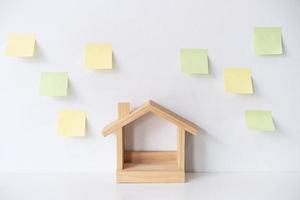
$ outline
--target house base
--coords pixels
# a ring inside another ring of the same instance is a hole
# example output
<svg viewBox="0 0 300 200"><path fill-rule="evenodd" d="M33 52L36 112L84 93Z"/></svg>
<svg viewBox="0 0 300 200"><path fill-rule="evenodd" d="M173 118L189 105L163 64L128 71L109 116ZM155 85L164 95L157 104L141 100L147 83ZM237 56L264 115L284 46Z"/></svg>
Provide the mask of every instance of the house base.
<svg viewBox="0 0 300 200"><path fill-rule="evenodd" d="M131 171L122 170L118 170L117 172L117 176L116 178L118 183L181 183L185 182L185 172L183 171L135 171L129 170Z"/></svg>
<svg viewBox="0 0 300 200"><path fill-rule="evenodd" d="M180 169L178 165L177 155L177 151L124 151L124 161L122 169L117 170L117 182L120 183L181 183L185 181L185 174L184 169Z"/></svg>

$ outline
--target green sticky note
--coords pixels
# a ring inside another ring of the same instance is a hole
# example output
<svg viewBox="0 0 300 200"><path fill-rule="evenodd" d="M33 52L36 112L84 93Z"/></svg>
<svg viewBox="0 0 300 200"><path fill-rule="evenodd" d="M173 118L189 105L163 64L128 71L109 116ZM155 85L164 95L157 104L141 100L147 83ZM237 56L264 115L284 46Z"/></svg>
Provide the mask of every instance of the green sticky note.
<svg viewBox="0 0 300 200"><path fill-rule="evenodd" d="M67 96L68 84L68 74L65 72L45 72L41 74L40 87L40 95L43 96Z"/></svg>
<svg viewBox="0 0 300 200"><path fill-rule="evenodd" d="M274 131L276 130L272 117L271 111L263 110L246 110L245 112L245 116L247 127L252 130L267 131Z"/></svg>
<svg viewBox="0 0 300 200"><path fill-rule="evenodd" d="M255 54L258 55L271 55L282 54L283 50L282 49L282 31L280 27L255 27L254 32L254 36Z"/></svg>
<svg viewBox="0 0 300 200"><path fill-rule="evenodd" d="M180 55L181 71L185 73L194 74L209 74L208 63L208 56L207 49L196 49L186 48L182 48L180 51Z"/></svg>

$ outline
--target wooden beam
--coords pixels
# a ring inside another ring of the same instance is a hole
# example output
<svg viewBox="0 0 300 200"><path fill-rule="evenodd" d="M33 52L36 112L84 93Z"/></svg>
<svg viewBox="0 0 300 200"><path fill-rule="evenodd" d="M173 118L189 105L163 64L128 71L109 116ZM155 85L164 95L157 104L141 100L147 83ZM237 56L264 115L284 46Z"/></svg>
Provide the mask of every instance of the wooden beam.
<svg viewBox="0 0 300 200"><path fill-rule="evenodd" d="M149 101L151 106L150 107L151 112L175 124L176 125L181 127L188 131L190 133L194 135L198 132L199 128L197 125L187 120L168 109L152 101Z"/></svg>
<svg viewBox="0 0 300 200"><path fill-rule="evenodd" d="M150 163L169 162L176 162L177 158L177 151L125 151L124 156L124 162L127 163Z"/></svg>
<svg viewBox="0 0 300 200"><path fill-rule="evenodd" d="M185 182L185 173L181 171L128 171L120 170L118 171L117 172L117 182L120 183L180 183Z"/></svg>
<svg viewBox="0 0 300 200"><path fill-rule="evenodd" d="M177 156L178 166L179 170L180 170L184 171L185 169L185 130L183 128L179 127L178 128L178 137L177 142L178 140L177 149Z"/></svg>
<svg viewBox="0 0 300 200"><path fill-rule="evenodd" d="M126 117L122 117L124 118L115 121L111 123L104 128L102 132L103 135L106 136L114 132L122 127L123 127L135 120L142 116L150 111L148 104L144 104L144 105L133 111Z"/></svg>
<svg viewBox="0 0 300 200"><path fill-rule="evenodd" d="M117 169L119 170L123 169L124 159L124 127L123 127L119 129L116 134L117 152ZM125 116L129 115L130 109L130 104L128 103L119 103L118 106L118 118L120 119L124 117Z"/></svg>
<svg viewBox="0 0 300 200"><path fill-rule="evenodd" d="M114 132L115 132L122 127L123 127L137 119L149 112L151 112L169 121L174 124L183 128L188 132L195 135L198 132L199 128L197 125L183 118L175 113L152 101L148 101L140 107L132 112L127 116L120 119L116 120L105 127L102 132L103 135L106 136Z"/></svg>

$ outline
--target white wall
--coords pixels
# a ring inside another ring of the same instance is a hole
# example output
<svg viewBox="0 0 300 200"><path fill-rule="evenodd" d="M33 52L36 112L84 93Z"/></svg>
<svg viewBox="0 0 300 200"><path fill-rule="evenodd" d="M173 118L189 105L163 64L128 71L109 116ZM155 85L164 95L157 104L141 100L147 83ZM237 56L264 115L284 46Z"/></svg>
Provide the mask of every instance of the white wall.
<svg viewBox="0 0 300 200"><path fill-rule="evenodd" d="M125 149L127 150L154 151L158 150L163 151L177 150L177 133L178 131L176 126L168 121L163 119L162 118L151 113L148 113L127 126L126 126L125 130L126 134L125 141Z"/></svg>
<svg viewBox="0 0 300 200"><path fill-rule="evenodd" d="M0 120L1 124L0 137L0 171L115 171L115 138L111 136L104 138L98 134L104 126L117 116L116 104L120 101L129 101L136 107L147 100L152 99L198 124L203 130L195 137L188 136L187 158L188 170L203 171L300 171L300 165L300 104L300 55L300 0L251 0L247 1L233 0L126 0L88 0L67 1L57 0L40 1L36 0L0 0L0 42L3 49L8 32L35 32L38 44L36 55L33 59L17 59L0 56ZM253 26L282 26L285 56L255 57L252 42ZM112 42L115 60L115 69L111 71L96 71L83 69L83 47L88 42ZM88 116L88 132L86 138L62 138L57 135L57 117L60 109L77 108L86 111ZM179 49L182 47L208 48L211 71L210 76L194 76L180 73L179 62ZM237 95L225 93L223 87L223 67L252 67L255 95ZM38 93L40 73L44 71L68 71L70 79L70 95L65 98L40 97ZM271 109L278 129L275 133L261 133L247 130L243 116L244 109ZM170 146L175 142L166 140L163 148ZM162 130L174 130L170 127ZM154 124L159 127L160 122Z"/></svg>

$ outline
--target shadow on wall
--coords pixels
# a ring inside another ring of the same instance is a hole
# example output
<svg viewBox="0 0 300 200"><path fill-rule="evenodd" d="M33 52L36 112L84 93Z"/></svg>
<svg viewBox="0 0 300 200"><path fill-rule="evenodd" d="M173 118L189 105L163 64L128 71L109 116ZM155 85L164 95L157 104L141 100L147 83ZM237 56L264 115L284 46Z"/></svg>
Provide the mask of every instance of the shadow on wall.
<svg viewBox="0 0 300 200"><path fill-rule="evenodd" d="M205 167L205 143L204 139L202 135L202 130L195 136L190 134L186 134L185 140L186 138L185 157L185 168L187 172L194 172L196 167L195 165L195 161L196 159L200 161L197 161L200 163L201 169L204 169Z"/></svg>
<svg viewBox="0 0 300 200"><path fill-rule="evenodd" d="M151 113L148 113L127 126L125 130L126 137L125 138L125 150L154 151L168 151L177 149L177 127L173 124L168 121L157 116Z"/></svg>
<svg viewBox="0 0 300 200"><path fill-rule="evenodd" d="M45 62L46 60L46 55L45 55L43 50L38 42L35 42L34 55L31 57L24 57L23 60L28 62L31 63L38 63Z"/></svg>
<svg viewBox="0 0 300 200"><path fill-rule="evenodd" d="M211 140L217 143L218 142L216 138L212 135L207 132L203 129L200 129L199 133L195 136L190 134L186 134L186 139L185 160L185 164L186 172L206 171L207 167L207 163L206 163L208 152L207 154L207 150L206 145L208 141L206 140Z"/></svg>

